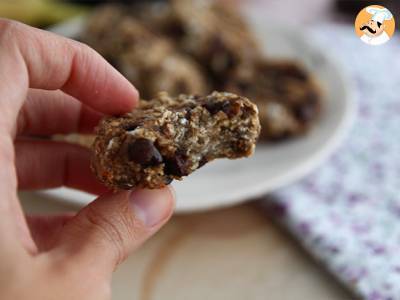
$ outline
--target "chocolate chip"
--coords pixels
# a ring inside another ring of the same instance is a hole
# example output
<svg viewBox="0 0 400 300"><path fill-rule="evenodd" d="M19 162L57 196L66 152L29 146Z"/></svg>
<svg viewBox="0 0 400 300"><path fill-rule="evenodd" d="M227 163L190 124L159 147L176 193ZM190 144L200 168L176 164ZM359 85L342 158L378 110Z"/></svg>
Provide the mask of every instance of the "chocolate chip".
<svg viewBox="0 0 400 300"><path fill-rule="evenodd" d="M267 138L272 142L273 142L277 143L285 141L293 135L293 134L288 131L285 130L285 131L276 134L269 137Z"/></svg>
<svg viewBox="0 0 400 300"><path fill-rule="evenodd" d="M165 164L164 173L167 175L180 176L178 177L190 175L189 174L189 162L186 155L177 153L174 157L169 158L165 159Z"/></svg>
<svg viewBox="0 0 400 300"><path fill-rule="evenodd" d="M294 109L294 112L296 117L299 121L306 122L311 120L314 119L317 114L318 108L318 95L315 91L310 91L307 96L307 102L302 104Z"/></svg>
<svg viewBox="0 0 400 300"><path fill-rule="evenodd" d="M133 184L125 182L120 182L119 181L118 186L121 189L128 190L133 188Z"/></svg>
<svg viewBox="0 0 400 300"><path fill-rule="evenodd" d="M171 177L166 177L164 182L165 182L166 185L169 185L173 180L173 178Z"/></svg>
<svg viewBox="0 0 400 300"><path fill-rule="evenodd" d="M222 40L218 35L215 35L210 41L208 49L209 53L209 55L213 56L214 55L223 54L227 52L226 46Z"/></svg>
<svg viewBox="0 0 400 300"><path fill-rule="evenodd" d="M203 156L205 157L202 157L200 161L199 160L198 169L205 165L205 164L209 162L208 161L207 157Z"/></svg>
<svg viewBox="0 0 400 300"><path fill-rule="evenodd" d="M285 96L288 94L288 90L290 93L290 89L288 89L288 86L283 83L278 83L273 86L274 91L281 97Z"/></svg>
<svg viewBox="0 0 400 300"><path fill-rule="evenodd" d="M204 107L209 111L212 116L222 110L223 102L208 102L204 104L203 103L203 108Z"/></svg>
<svg viewBox="0 0 400 300"><path fill-rule="evenodd" d="M124 130L128 131L132 131L136 129L138 126L137 124L126 124L123 126Z"/></svg>
<svg viewBox="0 0 400 300"><path fill-rule="evenodd" d="M166 32L168 37L178 38L178 39L184 36L185 36L186 32L185 28L178 20L174 20L169 24L167 25Z"/></svg>
<svg viewBox="0 0 400 300"><path fill-rule="evenodd" d="M236 60L233 52L229 49L224 41L219 36L215 36L211 40L209 44L209 55L212 60L210 64L214 70L214 71L219 72L223 72L231 69L235 66Z"/></svg>
<svg viewBox="0 0 400 300"><path fill-rule="evenodd" d="M309 102L309 103L314 105L318 105L319 97L320 96L318 92L316 90L312 89L310 89L307 94L307 102Z"/></svg>
<svg viewBox="0 0 400 300"><path fill-rule="evenodd" d="M185 119L190 120L191 118L192 113L191 109L187 109L185 113Z"/></svg>
<svg viewBox="0 0 400 300"><path fill-rule="evenodd" d="M153 166L162 163L163 159L160 153L152 141L148 140L149 139L140 138L129 144L128 149L128 159L146 167L149 166Z"/></svg>
<svg viewBox="0 0 400 300"><path fill-rule="evenodd" d="M311 105L305 104L307 105L302 105L296 108L295 110L295 114L297 119L304 122L309 121L313 119L315 115L315 107Z"/></svg>
<svg viewBox="0 0 400 300"><path fill-rule="evenodd" d="M240 111L241 106L239 102L228 101L225 101L221 102L209 102L204 104L203 106L209 111L212 116L220 111L222 111L230 117L236 116Z"/></svg>
<svg viewBox="0 0 400 300"><path fill-rule="evenodd" d="M222 111L226 113L229 117L233 117L239 114L241 106L239 102L235 101L236 102L228 101L224 101L222 105Z"/></svg>
<svg viewBox="0 0 400 300"><path fill-rule="evenodd" d="M308 74L302 69L295 65L287 65L282 68L282 75L286 77L291 77L289 78L297 79L303 81L307 80L308 76Z"/></svg>
<svg viewBox="0 0 400 300"><path fill-rule="evenodd" d="M198 94L191 94L193 95L189 95L189 99L195 101L200 101L198 100L203 99L201 98L203 97ZM192 105L189 106L192 107Z"/></svg>

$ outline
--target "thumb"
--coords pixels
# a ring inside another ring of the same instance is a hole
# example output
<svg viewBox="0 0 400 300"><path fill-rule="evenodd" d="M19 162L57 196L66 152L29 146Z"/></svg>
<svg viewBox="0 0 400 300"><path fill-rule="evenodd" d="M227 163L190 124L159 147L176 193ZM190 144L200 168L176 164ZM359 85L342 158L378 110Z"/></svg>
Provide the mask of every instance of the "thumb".
<svg viewBox="0 0 400 300"><path fill-rule="evenodd" d="M98 274L104 271L106 275L110 275L117 265L154 233L170 218L174 207L174 194L171 189L167 187L159 190L151 190L141 189L128 192L121 192L114 194L107 194L100 197L84 208L66 224L61 233L58 245L54 251L63 253L62 257L76 266L76 262L80 266L80 270L93 270Z"/></svg>

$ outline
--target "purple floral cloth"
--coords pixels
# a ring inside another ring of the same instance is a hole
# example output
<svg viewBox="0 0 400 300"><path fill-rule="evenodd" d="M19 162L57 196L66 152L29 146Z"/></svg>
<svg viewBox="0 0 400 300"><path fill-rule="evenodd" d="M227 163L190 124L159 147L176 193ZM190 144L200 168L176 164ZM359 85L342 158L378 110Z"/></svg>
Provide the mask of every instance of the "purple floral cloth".
<svg viewBox="0 0 400 300"><path fill-rule="evenodd" d="M326 25L313 32L316 41L333 51L353 78L357 89L359 106L357 119L347 139L331 159L311 175L297 183L278 191L263 203L275 212L275 216L293 233L310 253L321 262L342 282L363 299L376 300L400 299L400 40L395 37L385 45L376 47L367 46L356 38L352 27Z"/></svg>

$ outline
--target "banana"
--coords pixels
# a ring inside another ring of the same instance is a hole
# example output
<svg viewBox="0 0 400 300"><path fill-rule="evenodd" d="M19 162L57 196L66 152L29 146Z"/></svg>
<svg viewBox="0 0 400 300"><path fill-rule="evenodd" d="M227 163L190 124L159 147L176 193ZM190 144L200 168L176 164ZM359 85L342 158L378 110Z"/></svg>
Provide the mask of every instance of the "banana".
<svg viewBox="0 0 400 300"><path fill-rule="evenodd" d="M87 11L87 8L83 6L63 3L53 0L0 0L0 17L5 18L13 19L32 25L41 25L41 26L53 24L59 22Z"/></svg>

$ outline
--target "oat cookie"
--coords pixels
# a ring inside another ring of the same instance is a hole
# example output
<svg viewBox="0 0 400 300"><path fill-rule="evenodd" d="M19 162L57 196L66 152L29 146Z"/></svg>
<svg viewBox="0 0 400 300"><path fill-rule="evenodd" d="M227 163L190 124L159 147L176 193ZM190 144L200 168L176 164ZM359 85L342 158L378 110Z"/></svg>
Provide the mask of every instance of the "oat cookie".
<svg viewBox="0 0 400 300"><path fill-rule="evenodd" d="M196 94L203 94L207 92L207 82L200 69L199 65L190 57L177 51L174 45L169 40L157 35L124 11L124 7L114 6L105 6L97 11L90 19L82 36L82 40L87 43L102 55L129 80L141 91L142 98L152 98L160 91L166 91L172 95L177 95L181 93Z"/></svg>
<svg viewBox="0 0 400 300"><path fill-rule="evenodd" d="M318 87L310 76L302 66L290 61L275 61L259 60L257 63L237 69L230 79L230 82L225 86L225 90L243 95L252 99L259 109L261 128L261 139L270 141L288 139L286 138L305 134L318 118L321 106L321 95Z"/></svg>
<svg viewBox="0 0 400 300"><path fill-rule="evenodd" d="M259 46L255 38L244 19L236 10L226 5L212 1L180 0L172 0L171 3L175 18L174 24L175 38L180 48L185 52L194 57L201 63L205 63L209 74L213 79L216 84L215 88L219 88L218 85L224 78L230 70L261 55Z"/></svg>
<svg viewBox="0 0 400 300"><path fill-rule="evenodd" d="M92 162L92 169L99 179L107 186L114 189L130 189L134 187L151 188L160 188L168 184L174 179L180 180L208 162L218 158L227 158L232 159L249 156L253 153L260 129L257 107L246 98L229 93L221 92L214 92L206 97L182 95L175 97L171 97L166 93L160 93L157 98L142 102L139 108L128 114L121 117L113 117L102 120L97 129L97 137L93 145L94 154Z"/></svg>

